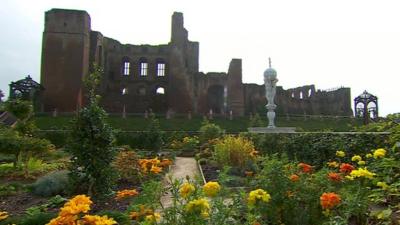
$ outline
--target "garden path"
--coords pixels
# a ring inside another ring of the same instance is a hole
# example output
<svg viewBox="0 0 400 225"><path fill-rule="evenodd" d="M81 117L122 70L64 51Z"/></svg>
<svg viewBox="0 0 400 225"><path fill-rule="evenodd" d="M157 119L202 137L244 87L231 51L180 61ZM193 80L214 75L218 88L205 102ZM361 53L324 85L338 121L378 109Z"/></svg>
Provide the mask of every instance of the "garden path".
<svg viewBox="0 0 400 225"><path fill-rule="evenodd" d="M169 185L169 176L172 176L172 179L185 179L188 175L191 179L195 179L199 177L200 177L200 172L198 167L195 158L185 157L176 157L175 161L171 168L169 173L167 173L163 181L164 185ZM161 202L164 208L168 208L168 207L172 206L172 196L170 192L163 194L165 195L161 197Z"/></svg>

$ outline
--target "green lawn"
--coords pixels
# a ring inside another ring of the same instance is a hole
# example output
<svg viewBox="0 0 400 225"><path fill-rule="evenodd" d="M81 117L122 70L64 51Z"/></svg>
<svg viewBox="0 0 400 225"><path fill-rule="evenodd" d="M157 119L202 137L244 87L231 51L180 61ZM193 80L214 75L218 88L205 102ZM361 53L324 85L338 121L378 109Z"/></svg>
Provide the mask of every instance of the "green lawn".
<svg viewBox="0 0 400 225"><path fill-rule="evenodd" d="M307 118L307 120L301 117L288 119L285 117L280 118L278 117L276 122L277 126L286 127L295 127L299 130L308 131L319 131L323 130L342 131L348 131L352 129L352 127L361 125L361 121L348 118L334 119L336 118L312 118L314 119ZM161 129L167 131L196 131L200 128L203 118L201 117L195 117L190 120L186 118L179 118L167 119L164 117L158 117ZM117 129L133 131L138 131L145 130L149 120L138 116L129 116L125 119L118 116L110 116L108 120L113 127ZM36 116L36 123L39 128L44 130L53 129L67 129L73 116L60 116L56 117L44 116ZM224 118L214 118L211 122L220 126L228 132L237 132L246 131L249 123L249 117L242 117L231 120ZM267 123L266 118L264 118L266 123Z"/></svg>

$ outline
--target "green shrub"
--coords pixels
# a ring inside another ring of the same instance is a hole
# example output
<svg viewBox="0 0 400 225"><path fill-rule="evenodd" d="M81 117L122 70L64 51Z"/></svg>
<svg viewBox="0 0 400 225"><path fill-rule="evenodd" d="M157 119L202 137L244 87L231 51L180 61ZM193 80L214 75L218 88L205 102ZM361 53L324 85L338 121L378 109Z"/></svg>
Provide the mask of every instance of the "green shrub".
<svg viewBox="0 0 400 225"><path fill-rule="evenodd" d="M223 133L223 131L218 125L211 123L207 120L204 120L202 125L199 130L200 133L199 138L200 143L206 143L207 141L221 137Z"/></svg>
<svg viewBox="0 0 400 225"><path fill-rule="evenodd" d="M17 224L26 225L46 225L52 219L56 217L57 215L56 213L52 212L42 212L35 214L24 217L20 223Z"/></svg>
<svg viewBox="0 0 400 225"><path fill-rule="evenodd" d="M58 194L64 194L66 193L69 186L68 173L68 171L64 170L60 171L57 171L44 176L38 179L33 185L33 193L36 195L47 197L52 196L54 196Z"/></svg>
<svg viewBox="0 0 400 225"><path fill-rule="evenodd" d="M154 153L158 153L158 152L161 148L163 145L163 133L160 128L159 122L156 118L154 114L150 114L149 123L142 137L144 142L144 148L153 151Z"/></svg>
<svg viewBox="0 0 400 225"><path fill-rule="evenodd" d="M254 145L251 141L245 138L241 137L236 137L231 135L227 135L217 141L214 147L214 152L213 157L222 167L227 166L241 168L239 169L244 170L254 159L255 150Z"/></svg>
<svg viewBox="0 0 400 225"><path fill-rule="evenodd" d="M101 68L95 67L94 72L86 77L85 84L87 96L87 106L80 110L72 122L71 135L66 150L72 155L70 173L71 182L76 192L87 193L92 197L98 198L102 198L112 193L112 189L115 184L116 173L114 169L111 165L117 152L113 130L106 121L107 115L103 108L99 107L99 101L100 97L96 95L96 88L99 84L102 72Z"/></svg>
<svg viewBox="0 0 400 225"><path fill-rule="evenodd" d="M117 211L112 211L106 210L108 211L101 211L95 214L101 216L107 215L109 217L107 218L112 218L120 225L129 225L131 224L131 220L129 216L127 214Z"/></svg>

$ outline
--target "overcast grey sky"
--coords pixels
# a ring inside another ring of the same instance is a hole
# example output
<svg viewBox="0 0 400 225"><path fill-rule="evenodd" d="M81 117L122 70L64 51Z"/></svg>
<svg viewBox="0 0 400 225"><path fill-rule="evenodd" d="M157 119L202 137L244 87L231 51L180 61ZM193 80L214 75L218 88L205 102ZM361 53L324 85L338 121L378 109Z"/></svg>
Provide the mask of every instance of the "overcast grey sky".
<svg viewBox="0 0 400 225"><path fill-rule="evenodd" d="M274 0L246 1L224 0L204 0L200 1L180 0L103 1L99 0L2 0L0 10L0 26L2 30L0 37L0 89L8 95L8 84L29 74L38 82L40 78L41 42L44 22L44 12L52 8L65 8L86 10L91 16L93 30L99 31L104 35L118 40L123 43L140 44L160 44L169 42L171 16L174 11L184 12L185 26L189 32L189 40L200 42L200 70L204 72L226 72L231 58L243 58L243 81L247 83L263 83L262 75L267 66L268 57L272 58L273 67L278 71L279 84L286 89L315 83L317 89L327 89L340 86L351 87L353 98L366 90L378 96L381 115L400 112L400 78L400 2L385 0Z"/></svg>

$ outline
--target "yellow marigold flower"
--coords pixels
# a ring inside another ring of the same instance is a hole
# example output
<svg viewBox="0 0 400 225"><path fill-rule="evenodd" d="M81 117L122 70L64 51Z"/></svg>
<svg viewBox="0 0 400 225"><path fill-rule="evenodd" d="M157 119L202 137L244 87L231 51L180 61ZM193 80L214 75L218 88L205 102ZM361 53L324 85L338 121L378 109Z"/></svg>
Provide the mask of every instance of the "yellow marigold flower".
<svg viewBox="0 0 400 225"><path fill-rule="evenodd" d="M361 166L365 165L367 163L365 161L361 160L362 161L358 161L358 165Z"/></svg>
<svg viewBox="0 0 400 225"><path fill-rule="evenodd" d="M354 180L354 177L349 175L346 175L345 178L349 180Z"/></svg>
<svg viewBox="0 0 400 225"><path fill-rule="evenodd" d="M205 194L209 197L213 197L217 195L217 194L220 190L221 188L219 184L217 183L219 182L208 182L203 186L203 190Z"/></svg>
<svg viewBox="0 0 400 225"><path fill-rule="evenodd" d="M359 155L355 155L350 159L353 161L362 161L362 157Z"/></svg>
<svg viewBox="0 0 400 225"><path fill-rule="evenodd" d="M265 202L269 202L271 198L271 197L267 192L262 189L258 189L250 192L248 198L247 198L249 207L253 207L257 202L257 200Z"/></svg>
<svg viewBox="0 0 400 225"><path fill-rule="evenodd" d="M370 153L368 153L367 155L366 153L366 158L370 158L374 156Z"/></svg>
<svg viewBox="0 0 400 225"><path fill-rule="evenodd" d="M384 182L377 182L376 186L380 187L384 190L387 190L389 186Z"/></svg>
<svg viewBox="0 0 400 225"><path fill-rule="evenodd" d="M129 197L137 196L139 194L137 190L135 189L130 190L126 189L124 190L118 191L116 195L115 199L118 200Z"/></svg>
<svg viewBox="0 0 400 225"><path fill-rule="evenodd" d="M340 150L341 151L336 151L336 156L341 157L345 157L345 152Z"/></svg>
<svg viewBox="0 0 400 225"><path fill-rule="evenodd" d="M186 198L192 193L195 191L195 187L194 185L187 182L185 183L181 186L179 190L181 197Z"/></svg>
<svg viewBox="0 0 400 225"><path fill-rule="evenodd" d="M153 165L157 166L160 162L160 161L157 156L156 158L150 159L150 161Z"/></svg>
<svg viewBox="0 0 400 225"><path fill-rule="evenodd" d="M4 211L0 211L0 221L4 220L9 217L8 213Z"/></svg>
<svg viewBox="0 0 400 225"><path fill-rule="evenodd" d="M350 174L350 176L355 178L359 177L363 177L371 179L377 174L371 172L366 169L368 168L359 168L355 170L353 170Z"/></svg>
<svg viewBox="0 0 400 225"><path fill-rule="evenodd" d="M209 216L210 206L207 199L203 198L199 199L193 200L188 203L187 204L185 208L187 212L194 213L199 213L201 217L206 218L210 217Z"/></svg>
<svg viewBox="0 0 400 225"><path fill-rule="evenodd" d="M93 215L84 215L82 219L83 224L88 225L113 225L118 223L112 218L108 218L108 216L107 215L103 216Z"/></svg>
<svg viewBox="0 0 400 225"><path fill-rule="evenodd" d="M373 152L373 156L375 159L379 158L383 158L386 154L386 150L382 148L378 149Z"/></svg>
<svg viewBox="0 0 400 225"><path fill-rule="evenodd" d="M339 163L335 161L332 161L327 163L328 167L335 168L339 167Z"/></svg>
<svg viewBox="0 0 400 225"><path fill-rule="evenodd" d="M155 214L147 215L145 218L145 220L152 223L157 222L159 222L161 218L160 214L158 213L153 213Z"/></svg>
<svg viewBox="0 0 400 225"><path fill-rule="evenodd" d="M86 213L90 210L90 206L92 203L91 199L85 195L77 195L66 203L64 205L61 209L59 215L63 217L63 216L72 215L76 215L80 213Z"/></svg>
<svg viewBox="0 0 400 225"><path fill-rule="evenodd" d="M162 172L162 168L157 166L153 165L150 170L152 173L157 174L161 172Z"/></svg>

